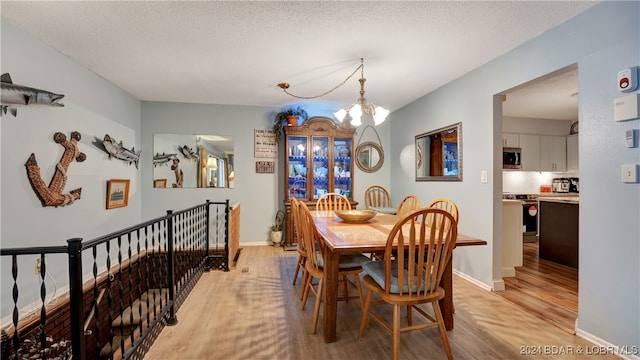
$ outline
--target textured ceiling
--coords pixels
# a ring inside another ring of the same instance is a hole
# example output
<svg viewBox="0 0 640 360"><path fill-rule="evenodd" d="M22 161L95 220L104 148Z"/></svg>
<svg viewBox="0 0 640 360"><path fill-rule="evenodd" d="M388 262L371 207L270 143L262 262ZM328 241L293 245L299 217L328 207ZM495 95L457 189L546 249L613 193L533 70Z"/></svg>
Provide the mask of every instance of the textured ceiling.
<svg viewBox="0 0 640 360"><path fill-rule="evenodd" d="M278 106L302 101L284 94L277 84L288 81L292 93L304 96L318 95L338 85L358 66L361 57L365 58L366 98L394 111L587 9L598 2L568 1L533 1L449 2L433 1L391 2L268 1L254 2L183 1L81 2L52 1L28 2L2 0L0 4L2 17L141 100L222 104ZM358 97L359 85L356 76L332 93L315 100L316 106L334 109L352 102Z"/></svg>

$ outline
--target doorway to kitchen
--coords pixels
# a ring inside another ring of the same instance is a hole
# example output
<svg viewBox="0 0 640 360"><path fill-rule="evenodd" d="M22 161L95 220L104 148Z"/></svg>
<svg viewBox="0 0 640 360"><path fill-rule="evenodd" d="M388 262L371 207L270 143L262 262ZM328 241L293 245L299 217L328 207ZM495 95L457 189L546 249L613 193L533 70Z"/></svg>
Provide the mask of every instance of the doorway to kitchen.
<svg viewBox="0 0 640 360"><path fill-rule="evenodd" d="M539 258L539 220L541 216L536 199L541 196L560 196L565 194L552 192L552 183L559 178L578 178L577 160L568 161L567 143L570 136L574 138L577 145L578 117L578 68L576 63L505 91L502 95L502 114L503 148L517 148L521 155L520 168L502 170L503 199L525 199L530 203L523 207L523 239L503 239L503 241L522 241L522 266L515 266L515 276L503 277L505 290L494 293L512 302L524 310L573 334L578 310L578 269ZM536 220L535 227L531 220Z"/></svg>

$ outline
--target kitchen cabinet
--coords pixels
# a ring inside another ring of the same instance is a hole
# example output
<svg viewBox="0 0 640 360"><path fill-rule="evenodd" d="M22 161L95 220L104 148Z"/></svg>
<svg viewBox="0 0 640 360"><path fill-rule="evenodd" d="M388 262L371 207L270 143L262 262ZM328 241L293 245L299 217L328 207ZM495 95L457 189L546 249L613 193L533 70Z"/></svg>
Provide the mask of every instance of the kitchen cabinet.
<svg viewBox="0 0 640 360"><path fill-rule="evenodd" d="M566 165L567 161L566 148L566 136L540 136L540 171L546 171L559 172L566 171L567 167Z"/></svg>
<svg viewBox="0 0 640 360"><path fill-rule="evenodd" d="M578 138L578 134L574 134L566 137L566 141L567 171L579 171L579 159Z"/></svg>
<svg viewBox="0 0 640 360"><path fill-rule="evenodd" d="M579 235L578 231L579 225L579 209L578 200L573 200L573 198L553 198L539 198L539 258L568 266L574 268L578 268Z"/></svg>
<svg viewBox="0 0 640 360"><path fill-rule="evenodd" d="M519 140L519 134L511 133L503 133L502 136L502 143L503 147L520 147Z"/></svg>
<svg viewBox="0 0 640 360"><path fill-rule="evenodd" d="M515 267L523 266L523 258L523 202L518 200L503 200L502 242L502 277L515 277Z"/></svg>
<svg viewBox="0 0 640 360"><path fill-rule="evenodd" d="M299 126L284 126L284 138L285 146L284 159L285 168L284 181L285 187L284 191L285 197L284 201L286 210L285 248L295 248L297 240L293 231L293 224L291 214L290 199L294 197L306 204L310 210L315 210L316 200L323 194L335 192L345 195L350 201L353 209L358 205L353 199L354 179L353 162L353 139L356 128L343 128L331 119L326 117L313 117Z"/></svg>
<svg viewBox="0 0 640 360"><path fill-rule="evenodd" d="M541 150L540 135L520 134L519 138L521 150L521 171L540 171L541 167L540 160L541 160L540 156Z"/></svg>

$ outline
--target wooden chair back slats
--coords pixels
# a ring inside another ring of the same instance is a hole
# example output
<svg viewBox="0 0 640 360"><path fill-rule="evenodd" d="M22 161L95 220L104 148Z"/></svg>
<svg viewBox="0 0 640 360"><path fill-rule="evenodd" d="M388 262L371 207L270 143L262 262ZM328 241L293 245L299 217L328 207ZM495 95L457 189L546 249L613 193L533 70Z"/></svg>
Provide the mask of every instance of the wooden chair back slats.
<svg viewBox="0 0 640 360"><path fill-rule="evenodd" d="M373 207L391 207L391 202L389 192L383 187L378 185L374 185L369 187L365 190L365 205L366 209Z"/></svg>
<svg viewBox="0 0 640 360"><path fill-rule="evenodd" d="M386 294L390 293L391 276L398 278L398 284L407 284L407 291L403 292L404 287L400 287L400 295L413 296L411 295L425 296L434 292L437 288L445 268L451 256L457 235L457 225L452 215L441 209L424 208L414 212L399 221L390 232L387 242L384 260L385 264L385 274ZM398 264L407 264L407 268L398 267L397 272L393 275L391 264L394 253ZM404 248L406 251L393 251L396 243L398 248Z"/></svg>
<svg viewBox="0 0 640 360"><path fill-rule="evenodd" d="M417 196L413 195L407 195L401 202L398 207L396 214L401 217L405 216L412 211L420 209L420 200Z"/></svg>
<svg viewBox="0 0 640 360"><path fill-rule="evenodd" d="M351 204L346 196L336 193L328 193L321 196L316 202L316 210L321 211L346 210L351 210Z"/></svg>
<svg viewBox="0 0 640 360"><path fill-rule="evenodd" d="M438 208L444 210L448 212L453 216L455 221L458 222L459 216L458 208L456 204L452 200L445 198L437 198L430 203L427 207L430 208Z"/></svg>

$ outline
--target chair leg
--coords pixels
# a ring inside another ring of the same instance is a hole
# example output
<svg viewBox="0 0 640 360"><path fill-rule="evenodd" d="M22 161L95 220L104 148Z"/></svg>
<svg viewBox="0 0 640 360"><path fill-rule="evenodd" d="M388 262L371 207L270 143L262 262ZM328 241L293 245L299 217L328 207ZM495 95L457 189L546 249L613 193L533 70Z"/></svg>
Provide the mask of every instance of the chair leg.
<svg viewBox="0 0 640 360"><path fill-rule="evenodd" d="M431 303L432 304L437 321L438 322L438 326L442 340L448 359L451 360L453 359L451 348L448 339L448 337L444 323L444 321L439 305L437 301Z"/></svg>
<svg viewBox="0 0 640 360"><path fill-rule="evenodd" d="M300 255L299 258L298 258L294 274L293 279L292 285L295 285L297 280L298 275L301 265L302 258Z"/></svg>
<svg viewBox="0 0 640 360"><path fill-rule="evenodd" d="M298 280L298 272L300 269L300 259L298 259L298 262L296 264L296 269L293 273L293 281L292 285L294 285L296 284L296 280Z"/></svg>
<svg viewBox="0 0 640 360"><path fill-rule="evenodd" d="M355 283L358 294L359 300L362 305L363 300L362 285L360 281L360 278L358 274L355 274Z"/></svg>
<svg viewBox="0 0 640 360"><path fill-rule="evenodd" d="M370 306L371 304L372 295L373 291L369 289L364 300L364 302L361 301L362 311L362 317L359 332L358 338L362 338L363 337L364 331L367 325Z"/></svg>
<svg viewBox="0 0 640 360"><path fill-rule="evenodd" d="M393 350L393 360L399 360L400 336L400 305L394 304L393 315L393 346L392 344Z"/></svg>
<svg viewBox="0 0 640 360"><path fill-rule="evenodd" d="M307 272L305 268L303 268L302 277L302 282L303 286L300 293L300 300L304 299L303 298L306 287L307 280L309 276L308 270Z"/></svg>
<svg viewBox="0 0 640 360"><path fill-rule="evenodd" d="M412 324L412 305L407 305L406 309L407 313L407 318L408 326L411 326Z"/></svg>
<svg viewBox="0 0 640 360"><path fill-rule="evenodd" d="M312 285L313 277L307 271L307 275L306 277L303 281L303 290L301 308L303 311L304 309L307 301L309 290Z"/></svg>
<svg viewBox="0 0 640 360"><path fill-rule="evenodd" d="M316 301L314 310L313 323L313 334L316 334L318 321L320 306L323 300L323 279L320 279L318 285L318 289L316 293Z"/></svg>

